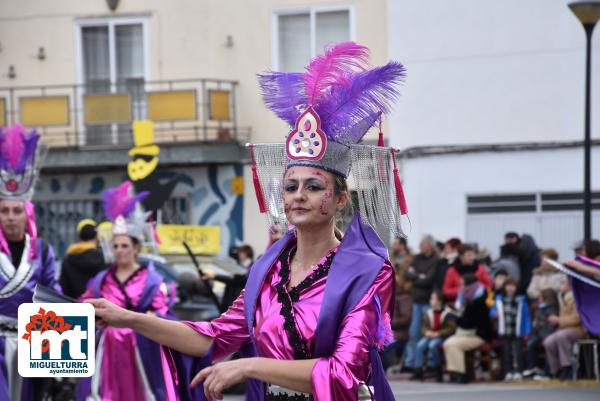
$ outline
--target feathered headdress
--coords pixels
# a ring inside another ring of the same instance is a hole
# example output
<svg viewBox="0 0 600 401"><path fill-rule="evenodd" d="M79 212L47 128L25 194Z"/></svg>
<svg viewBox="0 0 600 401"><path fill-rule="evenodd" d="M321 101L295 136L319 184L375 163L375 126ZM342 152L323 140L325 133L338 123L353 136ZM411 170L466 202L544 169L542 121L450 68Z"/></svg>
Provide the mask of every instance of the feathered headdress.
<svg viewBox="0 0 600 401"><path fill-rule="evenodd" d="M23 125L14 125L7 128L0 128L0 198L4 199L25 200L30 200L33 196L34 189L42 159L45 153L45 146L39 145L39 136L35 130L27 131Z"/></svg>
<svg viewBox="0 0 600 401"><path fill-rule="evenodd" d="M119 187L107 189L103 194L103 202L105 214L108 219L113 222L113 235L128 235L137 239L142 243L147 230L147 219L150 214L143 211L140 202L150 194L146 191L135 195L133 191L133 184L129 181L125 181Z"/></svg>
<svg viewBox="0 0 600 401"><path fill-rule="evenodd" d="M280 189L283 175L286 169L292 166L309 166L319 168L347 178L353 165L353 178L359 197L360 212L375 228L390 227L395 235L401 234L400 215L407 212L393 149L384 148L380 133L380 147L359 145L366 132L380 121L381 115L389 112L392 103L398 98L400 86L405 77L405 69L402 64L393 61L379 67L369 68L369 49L352 41L326 46L324 54L316 57L307 66L304 72L268 72L257 75L264 102L268 108L292 127L284 146L271 144L250 145L253 167L253 178L261 212L268 212L269 223L285 227L286 223ZM263 188L268 190L266 198Z"/></svg>

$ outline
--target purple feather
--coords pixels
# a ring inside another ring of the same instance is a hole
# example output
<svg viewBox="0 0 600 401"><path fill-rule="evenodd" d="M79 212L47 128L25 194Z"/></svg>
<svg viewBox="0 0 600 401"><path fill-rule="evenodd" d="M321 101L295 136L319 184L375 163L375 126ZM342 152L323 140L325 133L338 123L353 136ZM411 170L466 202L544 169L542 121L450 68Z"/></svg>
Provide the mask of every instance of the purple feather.
<svg viewBox="0 0 600 401"><path fill-rule="evenodd" d="M126 218L134 211L136 203L141 201L149 195L149 192L145 191L133 196L131 195L130 190L133 184L129 181L124 181L119 187L107 189L103 195L103 200L105 215L109 220L113 221L120 215Z"/></svg>
<svg viewBox="0 0 600 401"><path fill-rule="evenodd" d="M32 163L37 147L39 136L34 129L28 133L24 126L18 124L3 130L0 128L0 167L5 170L10 170L18 174L20 174L24 172L28 164Z"/></svg>
<svg viewBox="0 0 600 401"><path fill-rule="evenodd" d="M267 107L275 113L280 118L292 126L295 124L296 120L302 111L301 109L307 102L304 83L303 73L268 72L258 75L259 85L261 89L263 100Z"/></svg>
<svg viewBox="0 0 600 401"><path fill-rule="evenodd" d="M310 105L316 105L319 101L327 92L328 88L335 84L343 83L349 75L356 72L365 70L368 63L369 51L367 47L350 41L327 46L324 54L313 58L307 67L304 76L307 97Z"/></svg>
<svg viewBox="0 0 600 401"><path fill-rule="evenodd" d="M386 65L352 75L347 83L335 85L331 88L330 93L315 109L321 118L323 129L329 137L339 142L350 143L358 143L366 131L362 132L357 129L352 130L359 122L372 117L376 112L388 113L392 102L396 100L399 95L399 87L405 76L405 69L399 62L391 62Z"/></svg>

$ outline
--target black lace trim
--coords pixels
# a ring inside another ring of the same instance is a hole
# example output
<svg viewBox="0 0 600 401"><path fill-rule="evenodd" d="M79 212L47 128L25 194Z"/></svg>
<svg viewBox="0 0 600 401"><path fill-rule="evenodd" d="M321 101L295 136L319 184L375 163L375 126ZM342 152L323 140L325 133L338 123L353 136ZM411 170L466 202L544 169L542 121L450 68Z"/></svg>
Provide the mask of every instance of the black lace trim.
<svg viewBox="0 0 600 401"><path fill-rule="evenodd" d="M276 394L267 392L265 396L265 401L308 401L309 399L306 395L298 393L291 395L284 393L278 393Z"/></svg>
<svg viewBox="0 0 600 401"><path fill-rule="evenodd" d="M323 263L319 265L313 272L300 283L288 292L286 288L290 278L290 257L294 249L291 248L282 253L279 259L281 264L281 268L279 272L280 280L275 286L278 296L278 300L282 306L280 312L284 319L284 328L288 336L289 342L293 349L295 360L310 359L312 356L307 341L301 334L297 328L294 317L293 310L293 303L298 301L300 292L309 287L317 281L327 275L333 259L335 252L331 252Z"/></svg>
<svg viewBox="0 0 600 401"><path fill-rule="evenodd" d="M265 394L265 401L308 401L308 397L303 394L299 394L297 393L293 395L283 393L279 393L275 394L267 392L267 394Z"/></svg>
<svg viewBox="0 0 600 401"><path fill-rule="evenodd" d="M135 311L137 309L134 305L129 295L126 290L126 285L134 278L147 268L147 266L142 266L133 273L122 283L119 280L116 275L116 268L112 270L111 274L116 282L120 291L124 297L126 305L125 304L126 309Z"/></svg>

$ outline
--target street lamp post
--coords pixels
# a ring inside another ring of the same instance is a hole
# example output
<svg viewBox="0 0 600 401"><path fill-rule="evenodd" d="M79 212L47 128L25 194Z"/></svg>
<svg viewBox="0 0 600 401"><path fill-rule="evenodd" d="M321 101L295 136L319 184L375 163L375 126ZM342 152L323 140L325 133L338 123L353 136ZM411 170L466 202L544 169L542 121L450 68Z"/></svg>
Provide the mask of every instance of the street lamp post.
<svg viewBox="0 0 600 401"><path fill-rule="evenodd" d="M585 94L585 129L584 150L584 242L591 240L591 149L590 102L591 68L591 44L592 34L597 22L600 18L600 1L576 1L568 4L568 6L582 24L586 34L586 71Z"/></svg>

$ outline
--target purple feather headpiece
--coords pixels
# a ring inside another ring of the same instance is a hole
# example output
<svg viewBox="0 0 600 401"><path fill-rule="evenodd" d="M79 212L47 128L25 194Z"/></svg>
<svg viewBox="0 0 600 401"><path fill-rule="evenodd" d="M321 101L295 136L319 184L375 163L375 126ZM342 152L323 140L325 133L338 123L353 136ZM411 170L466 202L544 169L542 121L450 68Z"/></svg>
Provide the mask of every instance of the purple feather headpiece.
<svg viewBox="0 0 600 401"><path fill-rule="evenodd" d="M139 202L148 196L149 192L145 191L135 195L132 194L132 183L129 181L124 181L119 187L107 189L103 195L103 200L105 215L111 221L115 221L120 216L126 219L134 212L137 202Z"/></svg>
<svg viewBox="0 0 600 401"><path fill-rule="evenodd" d="M368 69L369 51L367 47L351 42L344 42L326 47L324 54L316 57L310 62L303 73L267 72L258 76L264 102L277 116L293 126L297 123L297 119L310 107L320 118L321 127L328 139L344 144L357 144L375 122L380 113L389 113L391 104L399 97L399 87L405 76L405 69L399 62L392 62L380 67Z"/></svg>
<svg viewBox="0 0 600 401"><path fill-rule="evenodd" d="M23 200L30 200L33 194L33 191L38 171L38 166L41 160L39 156L38 148L39 136L35 130L27 131L25 127L21 125L14 125L7 128L0 128L0 198Z"/></svg>

